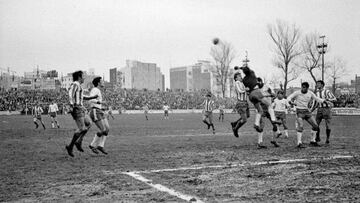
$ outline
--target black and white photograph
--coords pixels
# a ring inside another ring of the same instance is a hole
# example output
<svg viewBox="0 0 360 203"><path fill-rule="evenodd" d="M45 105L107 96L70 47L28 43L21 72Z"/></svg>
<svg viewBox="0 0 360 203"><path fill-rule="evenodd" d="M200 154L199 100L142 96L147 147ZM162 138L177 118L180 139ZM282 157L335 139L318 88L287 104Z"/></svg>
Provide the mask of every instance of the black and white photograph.
<svg viewBox="0 0 360 203"><path fill-rule="evenodd" d="M197 203L250 202L360 202L360 1L356 0L86 0L0 0L0 202L125 202L190 202Z"/></svg>

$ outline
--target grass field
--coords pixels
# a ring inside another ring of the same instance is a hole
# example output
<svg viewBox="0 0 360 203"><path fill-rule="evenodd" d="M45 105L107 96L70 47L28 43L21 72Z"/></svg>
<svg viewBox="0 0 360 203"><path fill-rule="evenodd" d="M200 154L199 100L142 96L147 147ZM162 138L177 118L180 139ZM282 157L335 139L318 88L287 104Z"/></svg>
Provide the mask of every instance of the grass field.
<svg viewBox="0 0 360 203"><path fill-rule="evenodd" d="M333 116L333 128L330 146L324 146L325 136L322 132L322 147L299 149L295 148L296 136L294 129L294 118L289 116L290 139L279 138L280 149L270 146L271 128L268 122L263 142L269 147L261 150L256 147L257 137L253 127L253 116L241 130L239 139L232 135L229 122L236 119L237 114L226 114L224 123L215 121L216 135L212 134L201 121L201 114L170 114L170 120L164 120L160 114L150 114L150 120L146 121L143 115L115 115L115 120L110 120L111 130L105 146L109 155L95 155L87 148L97 130L94 125L84 140L85 153L81 153L75 150L75 158L68 157L64 147L70 140L76 126L70 116L59 116L61 129L50 129L50 119L44 116L48 130L35 129L31 116L0 116L0 149L0 201L39 202L182 202L190 201L201 202L359 202L360 174L359 144L360 116ZM306 144L310 142L310 127L306 125L303 140ZM320 127L324 133L324 126Z"/></svg>

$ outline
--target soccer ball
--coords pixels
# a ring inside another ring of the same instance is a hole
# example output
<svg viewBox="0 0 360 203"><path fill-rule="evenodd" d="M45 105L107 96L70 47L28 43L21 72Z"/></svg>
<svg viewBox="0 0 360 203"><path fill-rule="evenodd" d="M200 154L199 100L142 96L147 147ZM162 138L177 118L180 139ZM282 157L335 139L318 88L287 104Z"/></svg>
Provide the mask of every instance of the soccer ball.
<svg viewBox="0 0 360 203"><path fill-rule="evenodd" d="M217 45L219 42L220 41L219 38L214 38L212 42L213 42L214 45Z"/></svg>

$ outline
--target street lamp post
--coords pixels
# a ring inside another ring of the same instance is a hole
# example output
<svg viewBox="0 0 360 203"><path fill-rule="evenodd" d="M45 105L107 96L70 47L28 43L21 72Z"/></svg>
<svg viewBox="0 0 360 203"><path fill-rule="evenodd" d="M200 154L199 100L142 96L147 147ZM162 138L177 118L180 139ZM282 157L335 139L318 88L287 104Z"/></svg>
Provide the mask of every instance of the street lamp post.
<svg viewBox="0 0 360 203"><path fill-rule="evenodd" d="M248 58L248 53L249 52L245 51L246 52L245 59L242 61L244 66L247 66L248 65L248 61L249 63L250 61Z"/></svg>
<svg viewBox="0 0 360 203"><path fill-rule="evenodd" d="M322 39L322 44L317 45L318 51L320 55L321 53L322 57L322 81L324 81L324 55L326 52L327 47L327 43L324 42L325 35L319 37Z"/></svg>

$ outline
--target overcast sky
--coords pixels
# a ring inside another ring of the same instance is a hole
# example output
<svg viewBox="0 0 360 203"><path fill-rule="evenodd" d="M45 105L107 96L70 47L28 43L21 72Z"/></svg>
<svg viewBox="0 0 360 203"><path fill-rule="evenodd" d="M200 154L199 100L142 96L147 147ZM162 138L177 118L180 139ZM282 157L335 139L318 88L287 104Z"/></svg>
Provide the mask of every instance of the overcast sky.
<svg viewBox="0 0 360 203"><path fill-rule="evenodd" d="M232 65L241 64L246 49L249 53L250 65L260 76L264 77L276 73L277 69L272 64L272 43L267 33L267 25L275 23L277 18L298 25L304 34L312 32L317 32L326 36L326 40L331 48L330 52L325 55L325 60L333 60L334 56L342 57L347 63L349 75L342 80L353 79L355 74L360 74L360 1L356 0L206 0L51 0L0 0L0 67L5 68L9 67L22 75L24 71L32 70L37 64L42 69L55 69L64 74L79 69L87 70L94 67L96 74L104 75L108 81L109 75L109 68L125 66L125 60L130 59L156 63L160 67L166 78L166 87L169 87L169 68L174 67L194 64L197 60L210 59L211 38L217 37L231 43L237 51L237 57ZM308 77L305 72L302 76L306 81Z"/></svg>

